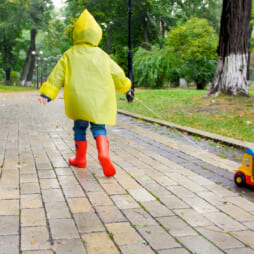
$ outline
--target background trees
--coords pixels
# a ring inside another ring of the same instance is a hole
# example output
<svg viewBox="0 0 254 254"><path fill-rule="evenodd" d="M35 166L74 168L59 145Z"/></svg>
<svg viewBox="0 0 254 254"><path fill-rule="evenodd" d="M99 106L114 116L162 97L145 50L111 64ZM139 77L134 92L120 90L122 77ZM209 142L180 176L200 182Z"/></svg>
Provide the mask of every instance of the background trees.
<svg viewBox="0 0 254 254"><path fill-rule="evenodd" d="M138 86L149 87L162 87L169 83L178 85L179 78L184 78L190 83L194 83L198 89L203 89L207 83L212 81L216 66L216 46L220 30L220 21L222 6L222 0L142 0L133 2L133 36L135 81ZM88 0L84 1L78 0L66 0L66 8L57 13L53 9L51 0L0 0L0 11L0 68L5 70L5 76L9 79L11 68L21 73L21 85L31 84L35 63L35 56L30 53L34 51L44 51L43 58L47 59L45 65L40 65L39 71L47 75L48 69L52 68L58 56L71 46L72 32L75 21L84 9L88 8L103 28L104 35L100 46L105 50L127 71L128 19L128 2L120 0ZM239 7L232 5L234 9ZM230 0L224 2L234 2Z"/></svg>

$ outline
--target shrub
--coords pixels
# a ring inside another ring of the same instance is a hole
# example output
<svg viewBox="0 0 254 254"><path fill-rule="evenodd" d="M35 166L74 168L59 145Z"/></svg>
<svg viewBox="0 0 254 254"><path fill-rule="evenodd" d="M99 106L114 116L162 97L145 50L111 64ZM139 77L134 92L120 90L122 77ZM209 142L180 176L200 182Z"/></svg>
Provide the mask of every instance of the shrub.
<svg viewBox="0 0 254 254"><path fill-rule="evenodd" d="M186 22L186 23L175 28L170 31L166 40L166 45L171 51L175 52L176 58L179 62L178 65L179 71L179 75L185 79L190 82L194 81L197 85L197 89L203 89L208 82L212 80L216 67L216 63L217 55L216 50L218 42L218 35L214 31L212 27L208 25L208 21L204 19L192 18Z"/></svg>
<svg viewBox="0 0 254 254"><path fill-rule="evenodd" d="M168 79L168 78L175 70L175 66L178 64L173 53L164 49L161 49L157 46L152 46L150 51L143 48L138 48L134 55L134 65L133 63L134 71L134 75L136 83L136 86L140 87L144 87L159 88L163 86Z"/></svg>
<svg viewBox="0 0 254 254"><path fill-rule="evenodd" d="M19 83L20 78L20 74L18 72L14 71L12 71L10 75L11 84L13 85L17 85L15 84Z"/></svg>

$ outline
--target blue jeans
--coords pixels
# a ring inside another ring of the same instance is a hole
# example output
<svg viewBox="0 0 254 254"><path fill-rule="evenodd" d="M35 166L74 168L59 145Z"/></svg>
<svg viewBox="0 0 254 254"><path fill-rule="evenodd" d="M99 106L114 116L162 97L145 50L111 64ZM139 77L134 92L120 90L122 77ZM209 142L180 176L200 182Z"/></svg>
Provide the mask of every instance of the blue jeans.
<svg viewBox="0 0 254 254"><path fill-rule="evenodd" d="M86 131L90 123L90 128L94 138L95 139L98 137L96 136L102 135L107 137L106 129L104 124L97 124L90 122L83 120L74 120L74 125L73 129L74 133L74 140L77 141L86 141Z"/></svg>

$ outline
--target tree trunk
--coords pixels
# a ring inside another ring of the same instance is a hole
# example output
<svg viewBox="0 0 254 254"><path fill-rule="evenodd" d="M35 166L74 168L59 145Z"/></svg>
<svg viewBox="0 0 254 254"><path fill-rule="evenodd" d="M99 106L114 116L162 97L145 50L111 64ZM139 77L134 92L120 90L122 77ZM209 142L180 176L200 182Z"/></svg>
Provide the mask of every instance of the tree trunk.
<svg viewBox="0 0 254 254"><path fill-rule="evenodd" d="M251 53L249 49L248 51L248 57L247 72L247 80L250 80L250 67ZM248 39L249 37L248 44L248 48L252 47L251 46L251 41L252 31L253 29L252 24L249 30L249 35Z"/></svg>
<svg viewBox="0 0 254 254"><path fill-rule="evenodd" d="M218 56L217 67L213 82L210 89L207 94L207 96L214 94L216 96L221 92L227 95L236 95L238 94L248 96L247 72L248 52L248 40L249 26L251 15L251 0L223 0L223 5L221 19L220 34L219 45L217 50Z"/></svg>
<svg viewBox="0 0 254 254"><path fill-rule="evenodd" d="M11 68L7 68L5 71L6 75L6 79L5 84L7 85L11 85L10 75L11 73Z"/></svg>
<svg viewBox="0 0 254 254"><path fill-rule="evenodd" d="M25 81L25 86L32 86L32 81L33 73L35 65L35 55L31 54L31 52L36 50L36 45L35 41L36 41L37 30L35 29L31 29L31 41L29 50L30 50L30 55L28 51L28 53L27 57L31 60L29 61L28 62L26 68L28 68L28 64L30 61L29 69L27 74L26 83ZM25 73L24 75L26 75ZM24 67L25 69L25 66ZM24 72L24 69L23 70Z"/></svg>

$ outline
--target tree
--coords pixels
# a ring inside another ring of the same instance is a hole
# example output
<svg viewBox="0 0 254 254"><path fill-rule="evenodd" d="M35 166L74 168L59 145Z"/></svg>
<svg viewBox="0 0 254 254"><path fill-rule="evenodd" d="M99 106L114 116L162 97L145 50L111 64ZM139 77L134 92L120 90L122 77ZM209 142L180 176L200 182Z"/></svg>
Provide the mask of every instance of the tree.
<svg viewBox="0 0 254 254"><path fill-rule="evenodd" d="M22 1L18 4L15 2L10 1L6 1L5 3L1 0L0 5L0 49L2 59L1 66L5 72L6 84L10 84L10 77L12 66L14 66L16 62L16 55L14 55L13 49L16 44L16 39L21 37L21 32L22 28L21 24L26 6L26 0Z"/></svg>
<svg viewBox="0 0 254 254"><path fill-rule="evenodd" d="M212 80L216 65L216 47L218 40L218 36L214 31L213 27L209 26L208 21L205 19L191 18L184 24L178 26L172 29L168 34L165 45L176 55L176 59L178 59L177 72L179 76L184 78L190 82L194 81L196 83L197 89L204 89L207 83Z"/></svg>
<svg viewBox="0 0 254 254"><path fill-rule="evenodd" d="M214 94L217 96L221 92L227 95L236 95L238 94L248 96L247 72L248 52L248 44L249 26L251 15L251 0L224 0L222 9L220 33L219 44L217 51L218 55L216 72L213 81L212 85L207 94L207 96Z"/></svg>
<svg viewBox="0 0 254 254"><path fill-rule="evenodd" d="M31 34L30 45L27 51L26 60L25 60L20 81L20 85L32 86L32 82L33 72L35 65L35 55L31 53L36 50L36 37L39 29L46 29L50 18L50 11L51 11L53 7L52 8L51 0L43 0L45 1L37 0L33 0L30 5L28 10L25 13L25 20L24 28L29 29Z"/></svg>

